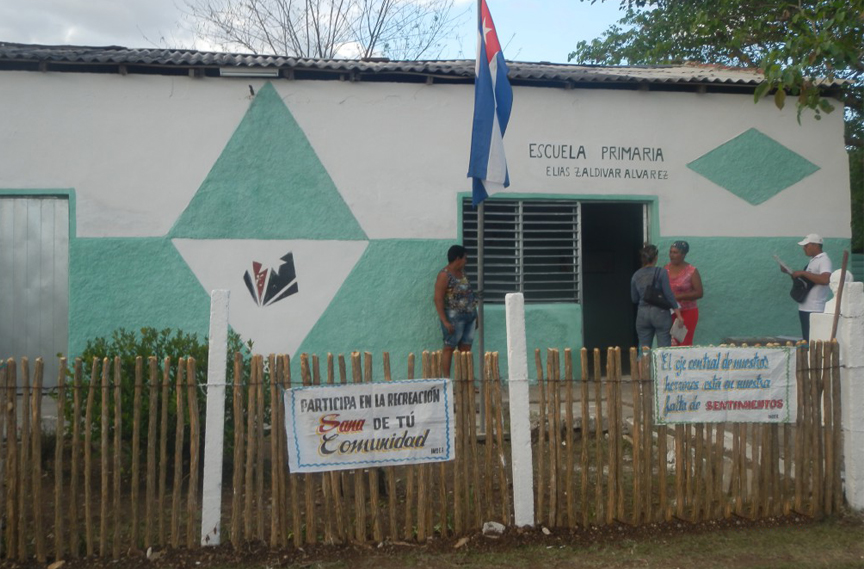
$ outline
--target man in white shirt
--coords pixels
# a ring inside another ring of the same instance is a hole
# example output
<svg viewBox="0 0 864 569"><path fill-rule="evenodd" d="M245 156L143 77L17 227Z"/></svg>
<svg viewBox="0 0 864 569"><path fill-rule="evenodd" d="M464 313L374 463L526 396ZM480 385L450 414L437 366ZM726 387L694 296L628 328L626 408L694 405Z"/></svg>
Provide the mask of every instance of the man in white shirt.
<svg viewBox="0 0 864 569"><path fill-rule="evenodd" d="M801 277L813 283L812 287L803 301L799 303L799 315L803 339L809 342L810 314L815 312L820 313L824 312L825 304L829 295L829 283L832 270L832 264L827 254L823 252L823 239L818 234L809 234L797 244L803 247L804 252L810 259L807 266L804 270L790 272L792 279Z"/></svg>

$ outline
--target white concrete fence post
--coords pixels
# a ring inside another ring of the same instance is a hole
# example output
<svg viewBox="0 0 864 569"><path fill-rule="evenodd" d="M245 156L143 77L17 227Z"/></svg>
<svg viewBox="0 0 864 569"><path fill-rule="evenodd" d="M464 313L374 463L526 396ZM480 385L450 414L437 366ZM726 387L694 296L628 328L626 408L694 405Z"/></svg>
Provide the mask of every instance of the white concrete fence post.
<svg viewBox="0 0 864 569"><path fill-rule="evenodd" d="M206 401L206 411L202 508L201 546L219 545L221 540L221 503L223 466L227 348L229 290L214 290L211 294L211 301Z"/></svg>
<svg viewBox="0 0 864 569"><path fill-rule="evenodd" d="M864 282L851 282L851 276L847 271L847 280L844 287L836 337L840 348L841 400L842 427L844 440L845 496L850 507L856 510L864 510ZM827 302L824 314L811 314L811 340L829 340L836 307L836 297ZM836 296L839 283L841 270L836 270L831 277L831 288Z"/></svg>
<svg viewBox="0 0 864 569"><path fill-rule="evenodd" d="M525 327L524 298L521 293L512 293L505 296L508 365L509 375L508 381L512 461L514 519L516 527L534 526L533 456L532 458L527 348Z"/></svg>

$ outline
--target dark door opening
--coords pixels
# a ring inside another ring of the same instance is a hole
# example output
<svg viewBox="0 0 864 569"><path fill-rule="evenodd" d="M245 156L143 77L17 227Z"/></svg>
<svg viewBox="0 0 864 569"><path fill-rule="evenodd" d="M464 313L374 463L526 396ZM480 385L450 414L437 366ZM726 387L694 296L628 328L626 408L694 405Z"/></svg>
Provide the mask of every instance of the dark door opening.
<svg viewBox="0 0 864 569"><path fill-rule="evenodd" d="M606 369L606 351L608 347L620 346L622 352L622 373L629 373L629 348L638 345L635 329L636 308L630 297L630 277L640 266L639 251L643 243L643 203L587 203L583 202L581 207L582 233L581 238L583 263L582 268L584 345L591 352L595 348L600 348L603 368Z"/></svg>

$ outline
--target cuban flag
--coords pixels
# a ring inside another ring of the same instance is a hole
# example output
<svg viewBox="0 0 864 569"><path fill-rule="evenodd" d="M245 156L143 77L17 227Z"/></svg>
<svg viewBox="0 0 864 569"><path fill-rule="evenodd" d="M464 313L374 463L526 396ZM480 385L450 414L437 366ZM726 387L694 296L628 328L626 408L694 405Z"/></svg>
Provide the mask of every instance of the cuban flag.
<svg viewBox="0 0 864 569"><path fill-rule="evenodd" d="M478 22L478 50L475 68L475 101L469 169L467 175L473 179L473 204L475 208L493 191L502 189L510 185L503 143L503 138L510 116L513 98L512 89L507 78L508 70L486 0L479 0L480 7Z"/></svg>

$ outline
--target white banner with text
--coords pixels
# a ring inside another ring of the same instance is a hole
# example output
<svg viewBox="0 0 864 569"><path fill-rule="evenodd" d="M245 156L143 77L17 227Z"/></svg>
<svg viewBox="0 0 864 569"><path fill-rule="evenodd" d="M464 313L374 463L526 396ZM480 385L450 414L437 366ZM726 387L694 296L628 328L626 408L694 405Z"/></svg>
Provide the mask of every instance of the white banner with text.
<svg viewBox="0 0 864 569"><path fill-rule="evenodd" d="M284 392L285 421L290 472L315 472L448 461L454 458L454 436L455 428L452 411L452 384L447 378L376 383L346 384L294 387Z"/></svg>
<svg viewBox="0 0 864 569"><path fill-rule="evenodd" d="M655 395L655 420L657 424L740 422L771 423L786 423L795 421L797 399L795 347L678 347L656 349L651 353Z"/></svg>

